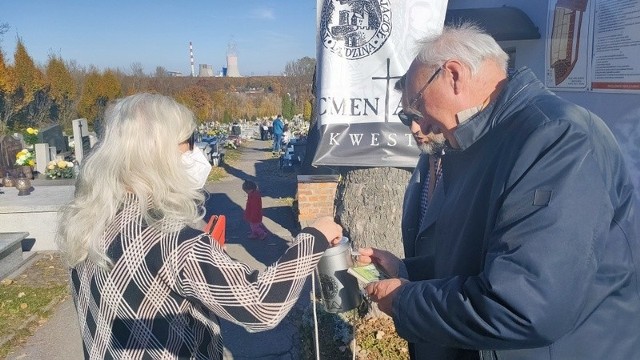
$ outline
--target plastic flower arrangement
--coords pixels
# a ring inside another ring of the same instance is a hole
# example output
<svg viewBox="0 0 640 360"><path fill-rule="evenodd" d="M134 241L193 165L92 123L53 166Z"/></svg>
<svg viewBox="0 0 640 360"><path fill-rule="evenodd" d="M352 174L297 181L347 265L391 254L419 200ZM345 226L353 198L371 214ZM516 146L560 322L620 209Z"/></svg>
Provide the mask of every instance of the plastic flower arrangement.
<svg viewBox="0 0 640 360"><path fill-rule="evenodd" d="M27 149L22 150L16 154L16 162L15 164L19 166L29 166L33 167L36 164L34 155L31 151Z"/></svg>
<svg viewBox="0 0 640 360"><path fill-rule="evenodd" d="M223 147L226 149L237 149L237 145L236 144L234 141L225 141Z"/></svg>
<svg viewBox="0 0 640 360"><path fill-rule="evenodd" d="M23 133L23 138L26 144L31 145L35 145L38 141L38 129L34 129L29 127Z"/></svg>
<svg viewBox="0 0 640 360"><path fill-rule="evenodd" d="M228 134L227 130L222 128L217 128L215 129L209 130L207 133L207 135L212 136L218 136L216 137L225 136Z"/></svg>
<svg viewBox="0 0 640 360"><path fill-rule="evenodd" d="M74 177L74 163L62 160L53 160L48 163L47 168L45 172L46 178L51 179L56 179L61 178L68 179Z"/></svg>

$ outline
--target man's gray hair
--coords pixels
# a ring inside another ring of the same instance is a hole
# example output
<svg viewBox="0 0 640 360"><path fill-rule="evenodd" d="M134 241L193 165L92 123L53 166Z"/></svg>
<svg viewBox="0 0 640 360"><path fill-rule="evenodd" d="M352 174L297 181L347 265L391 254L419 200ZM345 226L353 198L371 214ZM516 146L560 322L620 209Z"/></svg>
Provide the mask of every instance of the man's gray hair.
<svg viewBox="0 0 640 360"><path fill-rule="evenodd" d="M486 60L492 60L496 62L507 72L508 62L508 55L490 35L473 23L466 22L456 25L449 25L445 26L440 34L429 36L419 40L417 60L427 66L442 66L447 60L456 59L471 69L472 74L476 74L482 62Z"/></svg>

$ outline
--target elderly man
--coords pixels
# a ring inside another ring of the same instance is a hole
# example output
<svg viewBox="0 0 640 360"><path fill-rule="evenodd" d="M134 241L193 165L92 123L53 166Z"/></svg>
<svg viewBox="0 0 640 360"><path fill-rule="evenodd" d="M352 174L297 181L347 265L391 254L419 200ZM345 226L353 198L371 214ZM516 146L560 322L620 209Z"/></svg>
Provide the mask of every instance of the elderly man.
<svg viewBox="0 0 640 360"><path fill-rule="evenodd" d="M412 342L412 359L640 359L640 278L640 244L632 184L616 142L606 125L594 114L554 95L527 69L521 69L508 79L506 71L507 55L491 37L470 24L460 24L421 42L421 49L406 75L402 116L418 123L423 133L442 133L448 144L441 158L443 171L441 192L437 186L424 218L417 231L414 256L400 261L388 252L375 249L362 249L360 262L377 262L396 278L372 283L365 289L381 310L392 316L399 335Z"/></svg>

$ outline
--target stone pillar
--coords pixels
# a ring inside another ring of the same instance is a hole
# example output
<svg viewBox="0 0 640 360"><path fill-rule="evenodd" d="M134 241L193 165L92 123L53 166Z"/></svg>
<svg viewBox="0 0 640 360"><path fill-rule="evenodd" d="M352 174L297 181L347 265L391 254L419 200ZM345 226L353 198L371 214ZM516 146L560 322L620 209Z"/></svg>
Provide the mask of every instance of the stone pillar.
<svg viewBox="0 0 640 360"><path fill-rule="evenodd" d="M84 156L86 152L90 149L89 142L89 132L87 120L83 118L72 121L73 132L74 140L74 145L75 159L81 164Z"/></svg>
<svg viewBox="0 0 640 360"><path fill-rule="evenodd" d="M38 143L34 145L35 153L36 169L38 173L43 174L45 173L48 163L51 159L50 155L49 144L47 143Z"/></svg>
<svg viewBox="0 0 640 360"><path fill-rule="evenodd" d="M339 180L339 175L298 175L298 185L296 197L297 201L298 219L299 225L303 228L311 224L317 218L321 216L334 216L334 203L337 187Z"/></svg>

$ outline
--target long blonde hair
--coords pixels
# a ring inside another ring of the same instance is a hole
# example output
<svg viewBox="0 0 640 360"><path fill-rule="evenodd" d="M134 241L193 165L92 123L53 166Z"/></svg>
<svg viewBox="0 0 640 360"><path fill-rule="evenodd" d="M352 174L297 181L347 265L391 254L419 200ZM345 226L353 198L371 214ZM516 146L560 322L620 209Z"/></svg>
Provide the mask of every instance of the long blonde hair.
<svg viewBox="0 0 640 360"><path fill-rule="evenodd" d="M141 93L118 100L106 111L104 136L82 164L76 185L75 199L61 210L56 242L68 263L72 267L88 258L106 269L111 263L107 255L103 237L104 230L115 217L127 194L133 194L139 201L141 214L145 222L165 232L173 232L202 218L204 197L201 192L188 185L191 181L182 164L178 144L190 138L196 126L192 112L169 97L156 94Z"/></svg>

